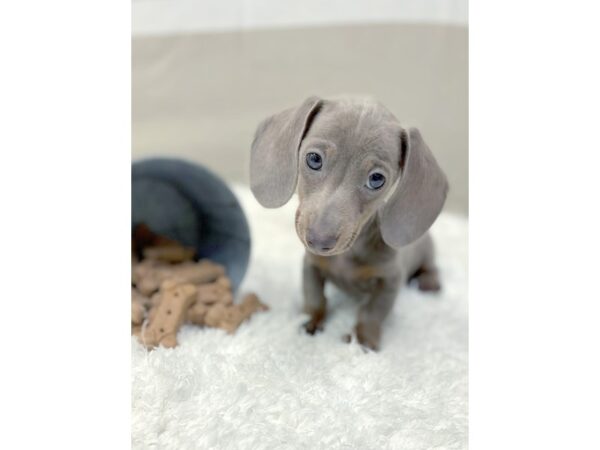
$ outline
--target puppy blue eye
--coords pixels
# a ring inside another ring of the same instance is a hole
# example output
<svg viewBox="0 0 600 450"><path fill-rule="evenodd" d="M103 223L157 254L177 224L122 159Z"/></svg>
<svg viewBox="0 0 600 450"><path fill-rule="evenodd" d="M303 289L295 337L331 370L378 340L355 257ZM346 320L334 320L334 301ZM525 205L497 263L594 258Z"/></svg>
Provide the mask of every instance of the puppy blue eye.
<svg viewBox="0 0 600 450"><path fill-rule="evenodd" d="M320 155L316 153L312 152L311 152L306 155L306 160L308 167L312 169L313 170L320 170L322 166L322 159Z"/></svg>
<svg viewBox="0 0 600 450"><path fill-rule="evenodd" d="M370 174L368 178L367 185L368 188L374 190L380 189L385 183L385 176L380 173L377 172Z"/></svg>

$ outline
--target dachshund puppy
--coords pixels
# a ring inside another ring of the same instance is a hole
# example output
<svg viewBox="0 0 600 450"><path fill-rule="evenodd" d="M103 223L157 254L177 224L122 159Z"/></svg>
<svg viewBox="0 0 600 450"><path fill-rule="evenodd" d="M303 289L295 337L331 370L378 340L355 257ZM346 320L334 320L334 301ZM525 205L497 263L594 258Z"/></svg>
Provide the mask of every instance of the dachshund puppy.
<svg viewBox="0 0 600 450"><path fill-rule="evenodd" d="M296 231L306 250L303 266L304 311L311 317L305 325L306 332L313 334L323 328L327 310L324 286L326 281L332 282L345 292L364 300L359 312L355 330L358 343L376 351L380 345L382 323L391 310L401 285L416 277L420 290L440 290L440 285L435 264L432 240L427 232L441 211L445 201L448 188L447 179L417 129L403 127L383 105L375 101L347 99L327 100L310 96L298 107L285 110L266 119L258 126L251 150L251 190L258 201L265 207L274 208L285 205L298 187L299 205L296 214Z"/></svg>

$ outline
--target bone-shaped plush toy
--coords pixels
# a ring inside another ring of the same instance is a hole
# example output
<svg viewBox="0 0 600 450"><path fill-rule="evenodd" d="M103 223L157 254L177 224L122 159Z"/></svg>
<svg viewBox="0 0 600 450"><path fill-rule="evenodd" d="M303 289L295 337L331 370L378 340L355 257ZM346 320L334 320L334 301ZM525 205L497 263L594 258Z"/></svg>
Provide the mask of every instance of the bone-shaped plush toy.
<svg viewBox="0 0 600 450"><path fill-rule="evenodd" d="M132 244L132 287L132 334L136 335L145 346L151 348L161 345L165 347L175 347L177 343L176 334L183 322L222 328L231 333L245 320L255 312L269 309L253 294L247 295L240 304L233 304L233 296L231 282L225 275L225 267L208 260L192 261L195 251L165 237L155 234L144 225L140 225L134 229Z"/></svg>
<svg viewBox="0 0 600 450"><path fill-rule="evenodd" d="M207 260L202 260L197 263L193 262L186 262L175 265L166 264L153 260L146 259L134 266L132 270L132 280L140 292L145 295L149 296L158 290L164 281L169 280L172 285L181 283L202 284L214 281L219 277L225 274L224 267L220 265Z"/></svg>
<svg viewBox="0 0 600 450"><path fill-rule="evenodd" d="M208 326L221 328L225 330L229 333L233 333L240 325L244 321L250 317L255 312L268 310L267 306L261 303L255 294L247 294L240 304L227 306L221 303L218 303L208 310L204 318L204 323Z"/></svg>
<svg viewBox="0 0 600 450"><path fill-rule="evenodd" d="M138 335L140 341L148 347L154 347L160 345L168 348L175 347L177 343L176 335L180 327L185 320L188 309L195 302L197 293L196 285L189 284L180 284L170 288L161 293L161 300L157 307L152 311L149 319L149 323L146 327L142 327Z"/></svg>

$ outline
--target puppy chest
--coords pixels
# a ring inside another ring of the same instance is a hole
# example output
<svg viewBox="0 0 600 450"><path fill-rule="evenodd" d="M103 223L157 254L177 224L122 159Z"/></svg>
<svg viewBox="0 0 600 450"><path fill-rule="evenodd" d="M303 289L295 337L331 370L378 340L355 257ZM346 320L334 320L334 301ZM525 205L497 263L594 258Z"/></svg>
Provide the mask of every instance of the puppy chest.
<svg viewBox="0 0 600 450"><path fill-rule="evenodd" d="M383 274L380 267L370 264L357 261L344 255L339 256L325 257L319 257L315 259L315 263L328 280L332 282L342 289L349 291L360 291L367 292L373 290L381 280Z"/></svg>

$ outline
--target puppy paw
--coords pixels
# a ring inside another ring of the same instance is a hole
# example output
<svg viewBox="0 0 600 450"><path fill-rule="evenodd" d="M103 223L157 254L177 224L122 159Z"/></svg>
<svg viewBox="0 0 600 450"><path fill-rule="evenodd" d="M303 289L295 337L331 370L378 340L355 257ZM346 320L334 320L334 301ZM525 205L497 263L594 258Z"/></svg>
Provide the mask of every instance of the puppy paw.
<svg viewBox="0 0 600 450"><path fill-rule="evenodd" d="M419 290L427 292L436 292L440 290L441 286L437 272L425 272L419 275L417 279L418 285Z"/></svg>
<svg viewBox="0 0 600 450"><path fill-rule="evenodd" d="M358 343L365 348L375 351L379 351L380 343L381 329L380 325L371 323L372 324L367 324L359 323L356 327L356 335Z"/></svg>
<svg viewBox="0 0 600 450"><path fill-rule="evenodd" d="M313 335L319 332L323 331L323 322L322 320L318 320L313 318L303 324L303 327L308 334Z"/></svg>

